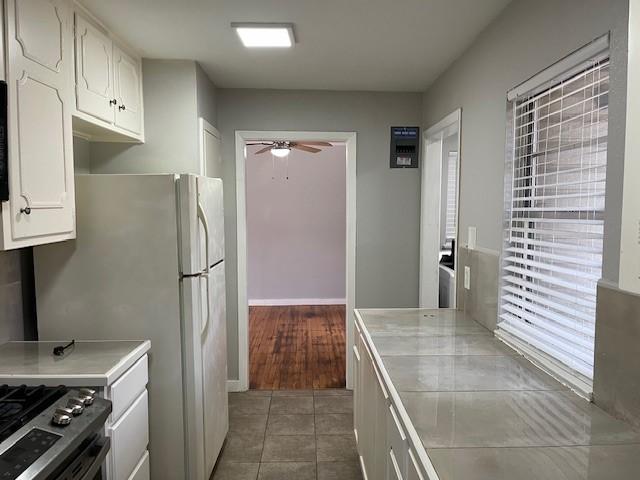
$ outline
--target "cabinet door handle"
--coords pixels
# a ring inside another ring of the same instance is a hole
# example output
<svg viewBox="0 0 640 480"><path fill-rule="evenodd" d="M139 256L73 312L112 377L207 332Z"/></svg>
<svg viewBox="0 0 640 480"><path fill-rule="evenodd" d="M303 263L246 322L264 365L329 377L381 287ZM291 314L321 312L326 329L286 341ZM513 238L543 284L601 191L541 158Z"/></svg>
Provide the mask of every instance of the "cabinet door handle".
<svg viewBox="0 0 640 480"><path fill-rule="evenodd" d="M31 209L30 207L20 208L20 212L26 214L26 215L30 215L31 213Z"/></svg>
<svg viewBox="0 0 640 480"><path fill-rule="evenodd" d="M125 105L121 105L119 107L118 105L118 109L121 111L124 111L126 109Z"/></svg>
<svg viewBox="0 0 640 480"><path fill-rule="evenodd" d="M109 103L112 107L113 106L117 105L117 100L115 99L113 99L109 101Z"/></svg>

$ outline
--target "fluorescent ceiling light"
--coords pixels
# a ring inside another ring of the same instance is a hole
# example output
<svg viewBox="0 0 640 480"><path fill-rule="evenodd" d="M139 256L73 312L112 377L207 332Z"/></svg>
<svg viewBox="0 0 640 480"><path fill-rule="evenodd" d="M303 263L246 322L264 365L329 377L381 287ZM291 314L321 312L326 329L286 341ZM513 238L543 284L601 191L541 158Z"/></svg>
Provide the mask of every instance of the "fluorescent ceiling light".
<svg viewBox="0 0 640 480"><path fill-rule="evenodd" d="M292 47L295 42L293 29L293 25L288 23L232 23L231 25L236 31L244 46L250 48L285 48Z"/></svg>
<svg viewBox="0 0 640 480"><path fill-rule="evenodd" d="M285 146L276 146L271 149L271 153L275 156L281 158L288 156L290 152L290 148Z"/></svg>

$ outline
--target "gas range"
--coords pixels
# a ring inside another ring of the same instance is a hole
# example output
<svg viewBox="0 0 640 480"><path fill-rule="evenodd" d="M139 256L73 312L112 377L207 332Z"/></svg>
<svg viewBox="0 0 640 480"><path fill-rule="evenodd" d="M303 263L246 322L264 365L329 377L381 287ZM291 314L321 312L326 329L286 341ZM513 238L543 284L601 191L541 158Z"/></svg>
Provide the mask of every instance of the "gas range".
<svg viewBox="0 0 640 480"><path fill-rule="evenodd" d="M95 391L88 389L71 389L64 387L29 387L25 386L11 387L2 384L0 388L0 480L92 480L99 477L102 464L110 446L109 438L103 436L104 424L111 411L111 402L95 396Z"/></svg>

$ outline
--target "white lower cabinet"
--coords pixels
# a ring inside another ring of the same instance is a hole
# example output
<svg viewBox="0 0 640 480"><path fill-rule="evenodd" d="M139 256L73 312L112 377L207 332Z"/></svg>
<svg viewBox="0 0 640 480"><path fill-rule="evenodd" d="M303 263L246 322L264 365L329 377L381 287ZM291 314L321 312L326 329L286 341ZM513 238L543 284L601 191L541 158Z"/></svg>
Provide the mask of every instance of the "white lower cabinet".
<svg viewBox="0 0 640 480"><path fill-rule="evenodd" d="M418 461L413 451L409 450L408 454L409 458L407 469L407 480L425 480L424 476L422 475L420 466Z"/></svg>
<svg viewBox="0 0 640 480"><path fill-rule="evenodd" d="M353 347L354 363L354 429L363 477L367 480L427 480L422 471L418 458L410 445L405 428L391 399L386 385L361 330L356 323L355 343Z"/></svg>
<svg viewBox="0 0 640 480"><path fill-rule="evenodd" d="M146 387L148 379L148 359L145 355L104 390L104 397L112 401L113 406L112 413L105 426L106 433L111 439L111 449L106 459L104 477L108 480L150 480L150 476L148 442L149 444L148 395Z"/></svg>
<svg viewBox="0 0 640 480"><path fill-rule="evenodd" d="M392 447L389 451L389 457L387 460L387 478L390 480L405 480L403 475L394 451Z"/></svg>
<svg viewBox="0 0 640 480"><path fill-rule="evenodd" d="M112 441L111 454L111 465L114 479L128 479L146 450L149 441L148 422L148 397L146 389L142 394L117 422L110 427L108 431Z"/></svg>
<svg viewBox="0 0 640 480"><path fill-rule="evenodd" d="M361 335L357 335L354 350L356 371L355 375L354 400L355 404L354 419L358 451L364 476L370 480L387 479L388 460L387 415L389 404L389 397L381 377L377 370L371 353Z"/></svg>
<svg viewBox="0 0 640 480"><path fill-rule="evenodd" d="M149 452L145 451L142 458L136 467L131 475L128 480L148 480L150 477Z"/></svg>
<svg viewBox="0 0 640 480"><path fill-rule="evenodd" d="M408 443L404 429L401 424L396 411L393 405L389 405L387 416L387 441L390 457L394 461L389 461L387 466L388 478L392 479L397 478L403 479L407 476Z"/></svg>

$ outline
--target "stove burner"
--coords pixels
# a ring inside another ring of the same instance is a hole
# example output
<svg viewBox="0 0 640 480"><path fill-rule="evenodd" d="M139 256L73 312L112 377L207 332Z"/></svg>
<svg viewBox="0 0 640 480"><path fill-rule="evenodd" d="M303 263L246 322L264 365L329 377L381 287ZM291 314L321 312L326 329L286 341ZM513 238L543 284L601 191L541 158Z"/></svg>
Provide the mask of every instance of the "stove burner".
<svg viewBox="0 0 640 480"><path fill-rule="evenodd" d="M0 385L0 442L16 431L67 392L67 388L62 386L58 387L47 387L43 386L31 387L24 386L12 387L5 385Z"/></svg>
<svg viewBox="0 0 640 480"><path fill-rule="evenodd" d="M22 411L22 404L20 403L7 402L0 405L0 424L6 419Z"/></svg>

